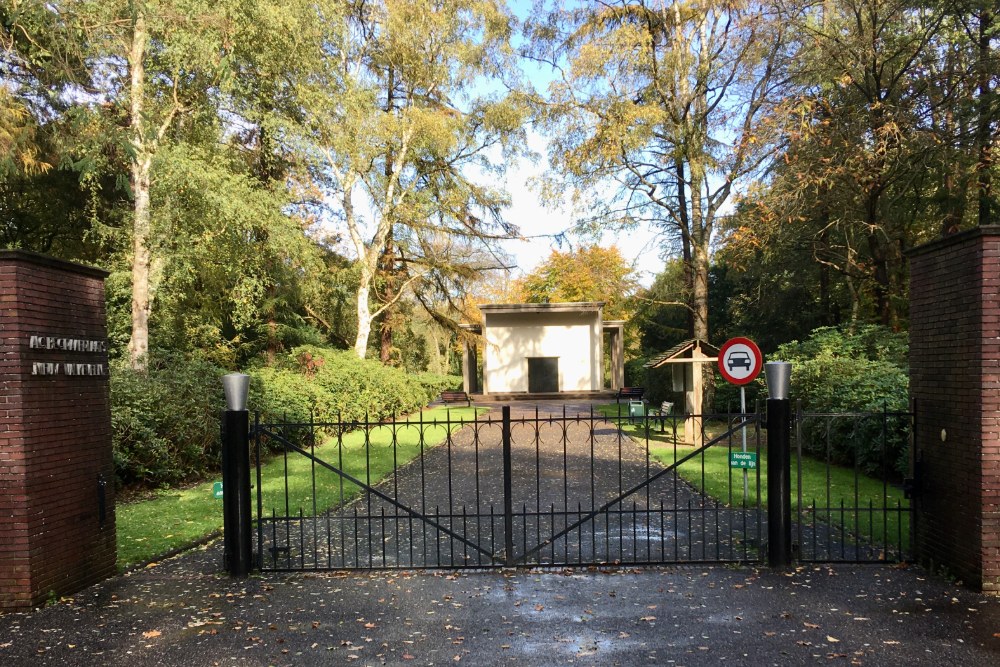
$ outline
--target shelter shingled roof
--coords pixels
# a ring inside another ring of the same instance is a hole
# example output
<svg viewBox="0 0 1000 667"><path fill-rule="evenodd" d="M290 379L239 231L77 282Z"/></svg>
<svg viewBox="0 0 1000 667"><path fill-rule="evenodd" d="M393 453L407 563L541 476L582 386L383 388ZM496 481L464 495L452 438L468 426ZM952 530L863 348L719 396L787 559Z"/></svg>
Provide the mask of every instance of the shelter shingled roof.
<svg viewBox="0 0 1000 667"><path fill-rule="evenodd" d="M699 343L704 352L715 355L719 353L719 348L703 340L695 339L690 339L680 343L667 351L654 357L644 364L644 368L656 368L671 360L678 358L690 351Z"/></svg>

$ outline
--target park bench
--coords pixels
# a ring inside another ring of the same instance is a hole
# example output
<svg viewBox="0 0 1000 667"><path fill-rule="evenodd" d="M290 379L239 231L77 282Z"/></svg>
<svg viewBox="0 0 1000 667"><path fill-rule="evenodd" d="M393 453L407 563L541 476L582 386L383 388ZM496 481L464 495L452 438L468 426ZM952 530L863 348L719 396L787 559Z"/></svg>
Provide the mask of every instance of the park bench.
<svg viewBox="0 0 1000 667"><path fill-rule="evenodd" d="M468 393L464 391L451 390L441 392L440 399L444 404L465 402L467 406L471 406L471 399Z"/></svg>
<svg viewBox="0 0 1000 667"><path fill-rule="evenodd" d="M672 413L674 402L663 401L659 408L650 408L648 411L648 415L653 419L659 422L661 434L665 432L665 423ZM676 428L676 421L673 421L674 428Z"/></svg>
<svg viewBox="0 0 1000 667"><path fill-rule="evenodd" d="M616 399L616 403L620 403L622 399L631 400L641 400L645 392L645 387L623 387L618 390Z"/></svg>

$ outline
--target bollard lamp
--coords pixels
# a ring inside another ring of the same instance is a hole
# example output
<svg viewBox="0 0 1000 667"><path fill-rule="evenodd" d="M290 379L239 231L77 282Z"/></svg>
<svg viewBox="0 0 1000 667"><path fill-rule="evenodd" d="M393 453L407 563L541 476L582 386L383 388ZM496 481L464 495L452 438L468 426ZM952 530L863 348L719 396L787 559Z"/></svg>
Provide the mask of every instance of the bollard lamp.
<svg viewBox="0 0 1000 667"><path fill-rule="evenodd" d="M237 373L230 373L222 376L222 382L225 395L226 405L227 410L234 411L245 411L247 408L247 401L250 376L245 374Z"/></svg>
<svg viewBox="0 0 1000 667"><path fill-rule="evenodd" d="M791 363L782 361L765 362L765 375L769 399L786 400L789 398L789 392L791 372Z"/></svg>

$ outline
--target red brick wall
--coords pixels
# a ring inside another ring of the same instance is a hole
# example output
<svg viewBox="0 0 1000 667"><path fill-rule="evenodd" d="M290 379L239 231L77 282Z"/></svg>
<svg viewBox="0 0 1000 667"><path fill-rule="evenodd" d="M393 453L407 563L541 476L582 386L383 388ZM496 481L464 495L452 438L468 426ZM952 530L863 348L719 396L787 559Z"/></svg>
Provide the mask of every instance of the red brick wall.
<svg viewBox="0 0 1000 667"><path fill-rule="evenodd" d="M943 567L966 582L987 590L1000 591L1000 227L982 227L911 251L910 322L910 390L917 408L916 456L922 470L922 492L916 504L916 544L919 560L933 567Z"/></svg>
<svg viewBox="0 0 1000 667"><path fill-rule="evenodd" d="M31 335L77 340L106 341L103 272L30 253L0 250L0 536L0 610L33 606L53 595L66 595L115 574L116 544L108 375L66 375L62 368L54 375L32 375L33 362L96 364L106 373L107 351L72 351L30 348ZM99 514L99 478L106 480L106 515L102 523Z"/></svg>

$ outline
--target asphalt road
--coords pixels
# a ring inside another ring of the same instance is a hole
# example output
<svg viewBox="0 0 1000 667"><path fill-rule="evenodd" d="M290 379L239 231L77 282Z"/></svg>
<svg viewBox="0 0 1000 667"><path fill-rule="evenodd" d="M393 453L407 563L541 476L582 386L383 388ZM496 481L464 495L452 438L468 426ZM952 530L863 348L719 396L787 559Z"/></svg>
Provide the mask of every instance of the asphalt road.
<svg viewBox="0 0 1000 667"><path fill-rule="evenodd" d="M1000 665L1000 599L976 594L915 567L863 566L811 566L782 571L743 567L681 567L610 572L568 571L378 572L280 575L236 581L221 574L220 540L170 560L111 580L32 612L0 615L0 665L39 665L478 665L784 665L817 664L990 666Z"/></svg>

